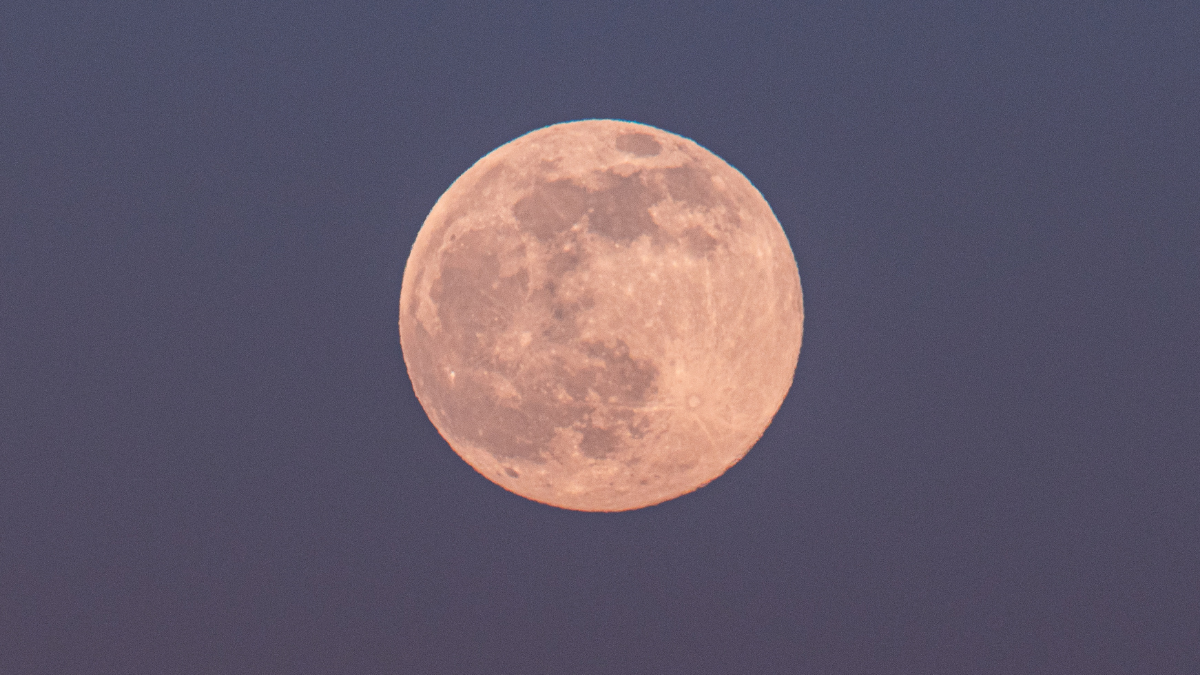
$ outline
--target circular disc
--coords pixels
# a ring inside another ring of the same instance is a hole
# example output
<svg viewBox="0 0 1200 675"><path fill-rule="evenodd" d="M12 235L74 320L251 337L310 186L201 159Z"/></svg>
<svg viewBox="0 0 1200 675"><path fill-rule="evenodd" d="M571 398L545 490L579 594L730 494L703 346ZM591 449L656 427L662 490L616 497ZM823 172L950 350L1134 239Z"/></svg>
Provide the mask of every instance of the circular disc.
<svg viewBox="0 0 1200 675"><path fill-rule="evenodd" d="M455 181L434 206L417 237L405 269L400 300L399 330L405 360L416 395L438 431L461 457L490 480L523 497L564 508L592 511L618 511L656 504L702 487L740 459L761 436L790 388L801 344L803 313L799 274L786 235L763 197L741 173L692 141L646 125L610 120L589 120L554 125L531 132L489 153Z"/></svg>

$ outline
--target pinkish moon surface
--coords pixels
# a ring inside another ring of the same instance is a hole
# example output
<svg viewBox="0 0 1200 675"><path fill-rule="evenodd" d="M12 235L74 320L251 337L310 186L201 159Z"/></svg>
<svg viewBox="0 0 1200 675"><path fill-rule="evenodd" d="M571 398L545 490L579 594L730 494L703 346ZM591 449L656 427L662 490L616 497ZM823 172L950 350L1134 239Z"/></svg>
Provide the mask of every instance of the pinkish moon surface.
<svg viewBox="0 0 1200 675"><path fill-rule="evenodd" d="M791 385L801 345L803 310L799 274L787 237L764 198L740 172L691 140L646 125L612 120L588 120L554 125L528 133L486 155L457 179L436 203L417 236L405 269L400 299L399 330L405 361L416 395L434 425L456 453L489 480L521 496L558 507L588 511L618 511L650 506L690 492L717 478L747 453L771 422Z"/></svg>

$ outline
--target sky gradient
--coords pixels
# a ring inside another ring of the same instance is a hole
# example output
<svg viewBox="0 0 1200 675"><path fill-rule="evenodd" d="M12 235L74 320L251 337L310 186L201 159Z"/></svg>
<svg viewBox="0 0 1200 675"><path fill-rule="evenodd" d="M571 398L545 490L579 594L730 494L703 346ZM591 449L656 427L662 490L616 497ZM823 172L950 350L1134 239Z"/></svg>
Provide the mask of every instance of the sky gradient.
<svg viewBox="0 0 1200 675"><path fill-rule="evenodd" d="M1200 4L1186 2L915 2L664 4L304 2L41 2L0 8L0 673L1198 673L1200 661ZM491 149L543 125L587 117L635 120L691 138L742 171L766 197L791 240L805 292L805 337L792 391L758 445L723 477L697 492L649 509L615 514L576 513L529 502L488 482L451 452L420 409L405 371L395 323L404 261L426 213L455 178Z"/></svg>

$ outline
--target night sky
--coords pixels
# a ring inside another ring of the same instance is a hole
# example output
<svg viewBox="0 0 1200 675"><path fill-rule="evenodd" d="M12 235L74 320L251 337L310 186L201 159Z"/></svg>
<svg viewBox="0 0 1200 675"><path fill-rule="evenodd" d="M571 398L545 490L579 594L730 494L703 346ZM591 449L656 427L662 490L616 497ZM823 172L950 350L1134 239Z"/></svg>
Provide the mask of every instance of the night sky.
<svg viewBox="0 0 1200 675"><path fill-rule="evenodd" d="M1060 2L580 3L192 2L25 2L0 6L0 673L1182 673L1200 673L1200 4L1193 2ZM425 215L455 178L491 149L543 125L584 118L632 119L691 138L742 171L769 201L791 240L803 284L807 323L794 385L772 425L746 458L706 488L652 508L615 514L570 512L528 501L491 484L451 452L420 408L405 370L396 324L403 265Z"/></svg>

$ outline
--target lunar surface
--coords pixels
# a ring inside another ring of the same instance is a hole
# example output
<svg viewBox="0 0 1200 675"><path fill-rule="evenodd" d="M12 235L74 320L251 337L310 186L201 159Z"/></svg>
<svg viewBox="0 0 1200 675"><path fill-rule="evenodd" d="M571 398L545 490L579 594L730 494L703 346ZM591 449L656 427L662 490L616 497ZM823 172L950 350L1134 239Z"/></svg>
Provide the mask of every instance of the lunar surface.
<svg viewBox="0 0 1200 675"><path fill-rule="evenodd" d="M652 505L695 490L722 474L761 437L791 386L801 344L803 314L800 278L786 235L763 197L740 172L692 141L649 126L614 120L590 120L554 125L531 132L489 153L461 176L436 203L416 239L404 272L398 326L406 365L418 399L449 446L484 476L516 494L557 507L589 511L619 511Z"/></svg>

